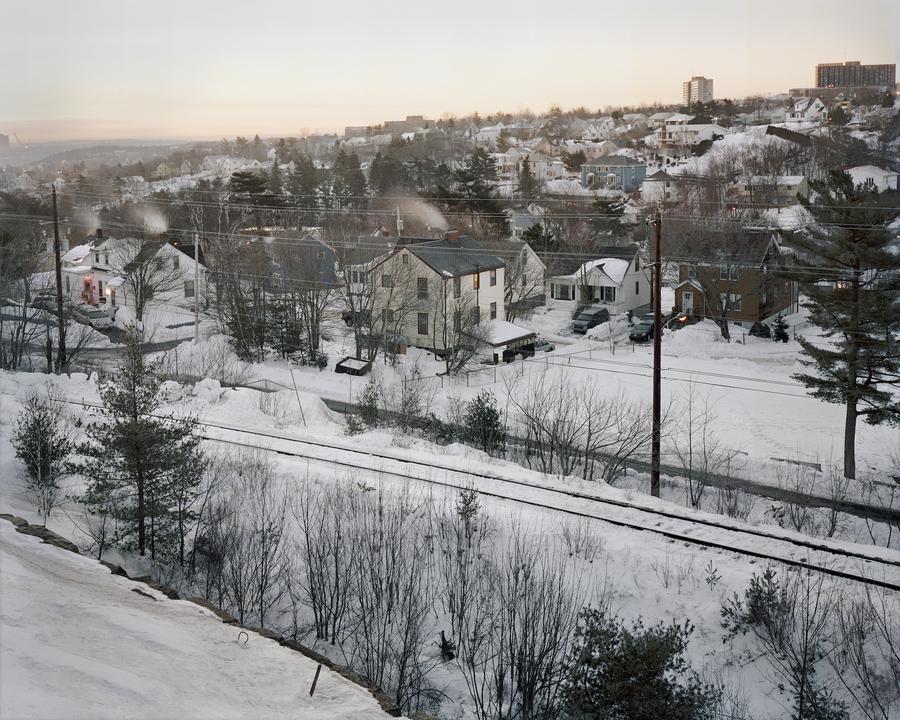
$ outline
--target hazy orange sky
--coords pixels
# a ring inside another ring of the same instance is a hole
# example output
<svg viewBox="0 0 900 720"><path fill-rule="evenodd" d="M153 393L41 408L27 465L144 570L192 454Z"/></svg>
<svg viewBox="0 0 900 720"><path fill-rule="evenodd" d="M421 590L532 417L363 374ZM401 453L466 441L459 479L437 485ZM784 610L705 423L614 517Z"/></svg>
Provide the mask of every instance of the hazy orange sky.
<svg viewBox="0 0 900 720"><path fill-rule="evenodd" d="M45 0L41 3L10 0L0 10L0 133L17 133L23 141L131 138L215 138L239 135L295 135L305 131L334 131L350 124L373 124L415 113L435 118L445 114L546 109L550 105L597 107L651 101L680 102L681 82L698 73L714 79L716 98L785 91L790 87L813 85L814 64L852 59L875 63L900 63L900 0L636 0L615 2L578 0L501 2L497 0L325 2L261 0L243 3L202 0Z"/></svg>

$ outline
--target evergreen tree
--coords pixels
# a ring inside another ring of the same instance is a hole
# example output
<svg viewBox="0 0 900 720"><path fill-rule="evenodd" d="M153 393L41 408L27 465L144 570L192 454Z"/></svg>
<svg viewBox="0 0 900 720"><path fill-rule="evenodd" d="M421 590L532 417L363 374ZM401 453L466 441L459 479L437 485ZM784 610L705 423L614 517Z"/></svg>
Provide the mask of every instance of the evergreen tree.
<svg viewBox="0 0 900 720"><path fill-rule="evenodd" d="M773 331L773 340L776 342L782 342L787 343L789 339L788 329L788 325L783 316L778 316L775 321Z"/></svg>
<svg viewBox="0 0 900 720"><path fill-rule="evenodd" d="M847 173L831 171L826 181L810 181L816 200L799 199L816 221L807 234L795 236L794 244L810 258L803 264L813 266L793 275L807 299L803 306L809 310L809 319L830 342L826 346L798 336L804 356L801 361L808 370L793 376L805 384L811 396L845 406L844 449L844 475L849 478L856 477L855 444L857 419L862 416L869 424L900 423L900 402L890 388L900 386L900 343L896 340L900 327L900 257L891 251L892 237L885 226L898 215L896 194L882 194L862 186L855 187Z"/></svg>
<svg viewBox="0 0 900 720"><path fill-rule="evenodd" d="M471 401L467 405L463 426L463 440L490 454L500 454L504 450L507 432L498 408L493 393L483 390Z"/></svg>
<svg viewBox="0 0 900 720"><path fill-rule="evenodd" d="M530 160L527 155L521 162L518 175L518 185L515 191L525 198L536 198L540 191L540 184L534 174Z"/></svg>
<svg viewBox="0 0 900 720"><path fill-rule="evenodd" d="M69 467L87 480L87 490L79 499L91 514L110 516L117 528L115 541L144 555L148 550L152 558L178 554L183 562L185 537L193 516L191 508L205 467L205 462L191 421L155 416L160 405L159 384L154 367L146 363L139 338L132 333L127 339L124 360L114 380L103 384L100 389L105 421L90 425L86 441L78 446L79 460Z"/></svg>
<svg viewBox="0 0 900 720"><path fill-rule="evenodd" d="M574 153L563 152L562 157L563 162L567 170L571 172L576 172L580 170L581 166L587 162L587 158L585 153L583 150L579 150Z"/></svg>
<svg viewBox="0 0 900 720"><path fill-rule="evenodd" d="M639 619L631 628L595 609L585 609L568 664L568 676L564 682L562 717L568 720L660 720L711 720L716 717L720 694L713 687L703 684L684 656L692 630L690 624L665 626L661 624L646 629Z"/></svg>
<svg viewBox="0 0 900 720"><path fill-rule="evenodd" d="M415 184L403 162L392 156L377 153L370 166L369 178L370 184L374 193L382 196L400 193L406 193L415 189Z"/></svg>
<svg viewBox="0 0 900 720"><path fill-rule="evenodd" d="M271 169L268 176L268 191L274 195L280 195L283 190L283 183L281 171L277 157L273 162Z"/></svg>
<svg viewBox="0 0 900 720"><path fill-rule="evenodd" d="M251 197L262 194L268 189L268 179L263 174L250 171L236 171L230 178L229 185L232 193L237 194L249 194Z"/></svg>
<svg viewBox="0 0 900 720"><path fill-rule="evenodd" d="M358 156L354 153L347 155L342 148L336 157L332 174L332 194L340 207L362 207L365 203L364 197L367 193L367 186L364 174L362 172Z"/></svg>

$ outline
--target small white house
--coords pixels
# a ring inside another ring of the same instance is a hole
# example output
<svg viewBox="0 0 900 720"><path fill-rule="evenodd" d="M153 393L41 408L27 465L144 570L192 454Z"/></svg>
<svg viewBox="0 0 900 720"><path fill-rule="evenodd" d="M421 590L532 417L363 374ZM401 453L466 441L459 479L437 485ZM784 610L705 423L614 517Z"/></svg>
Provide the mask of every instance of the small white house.
<svg viewBox="0 0 900 720"><path fill-rule="evenodd" d="M795 102L787 115L786 122L791 123L818 123L826 121L828 116L828 110L825 104L818 98L803 98Z"/></svg>
<svg viewBox="0 0 900 720"><path fill-rule="evenodd" d="M881 192L893 190L900 190L900 184L898 184L898 173L871 165L865 165L850 168L846 171L852 178L854 185L861 185L874 188Z"/></svg>
<svg viewBox="0 0 900 720"><path fill-rule="evenodd" d="M573 266L564 264L551 269L552 274L546 281L547 308L562 309L572 312L578 307L591 305L607 307L611 315L626 313L650 303L650 270L644 268L637 246L607 247L598 249L599 258Z"/></svg>

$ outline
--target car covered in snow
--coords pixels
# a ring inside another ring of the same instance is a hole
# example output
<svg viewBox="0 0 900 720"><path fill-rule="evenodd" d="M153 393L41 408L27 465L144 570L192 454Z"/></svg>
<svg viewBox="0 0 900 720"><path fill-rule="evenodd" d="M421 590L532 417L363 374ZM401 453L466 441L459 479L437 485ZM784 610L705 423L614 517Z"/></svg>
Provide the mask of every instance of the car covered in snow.
<svg viewBox="0 0 900 720"><path fill-rule="evenodd" d="M100 308L88 305L79 305L74 308L75 319L96 329L105 329L112 326L113 322L108 312Z"/></svg>
<svg viewBox="0 0 900 720"><path fill-rule="evenodd" d="M589 330L605 322L609 321L610 317L608 309L603 307L598 308L594 307L588 307L580 312L573 322L573 330L577 333L584 334Z"/></svg>

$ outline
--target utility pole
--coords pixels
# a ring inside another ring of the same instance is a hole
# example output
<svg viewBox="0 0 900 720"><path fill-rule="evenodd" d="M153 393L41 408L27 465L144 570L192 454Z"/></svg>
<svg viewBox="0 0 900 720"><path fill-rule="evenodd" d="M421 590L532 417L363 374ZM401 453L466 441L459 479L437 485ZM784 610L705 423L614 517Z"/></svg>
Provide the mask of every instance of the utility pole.
<svg viewBox="0 0 900 720"><path fill-rule="evenodd" d="M194 327L195 333L194 342L199 343L199 296L200 288L199 259L200 244L199 234L195 233L195 239L193 251L194 257Z"/></svg>
<svg viewBox="0 0 900 720"><path fill-rule="evenodd" d="M65 335L65 321L63 303L62 278L60 243L58 221L56 185L51 183L52 193L54 231L54 247L56 292L58 323L58 348L56 366L56 371L61 372L67 361Z"/></svg>
<svg viewBox="0 0 900 720"><path fill-rule="evenodd" d="M653 338L653 368L652 415L651 476L651 495L658 498L660 494L660 456L661 434L661 336L662 332L661 311L661 217L659 205L657 205L654 221L654 243L655 249L653 297L654 311Z"/></svg>

